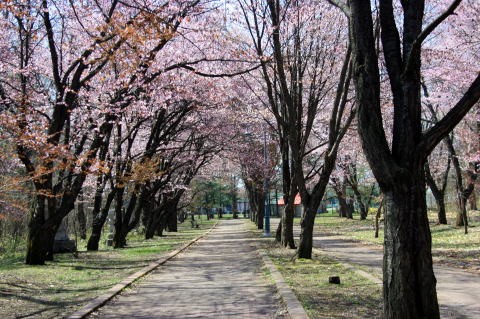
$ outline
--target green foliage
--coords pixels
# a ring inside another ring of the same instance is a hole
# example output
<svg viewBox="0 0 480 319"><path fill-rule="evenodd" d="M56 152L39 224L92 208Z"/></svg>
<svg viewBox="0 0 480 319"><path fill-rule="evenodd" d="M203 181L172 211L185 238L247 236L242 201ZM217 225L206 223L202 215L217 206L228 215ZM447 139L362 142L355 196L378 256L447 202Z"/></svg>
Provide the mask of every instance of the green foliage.
<svg viewBox="0 0 480 319"><path fill-rule="evenodd" d="M232 196L231 185L225 181L220 178L215 179L203 180L197 180L193 181L191 186L193 194L195 194L190 205L190 209L193 211L198 211L202 208L212 209L213 208L220 208L225 207L232 204Z"/></svg>

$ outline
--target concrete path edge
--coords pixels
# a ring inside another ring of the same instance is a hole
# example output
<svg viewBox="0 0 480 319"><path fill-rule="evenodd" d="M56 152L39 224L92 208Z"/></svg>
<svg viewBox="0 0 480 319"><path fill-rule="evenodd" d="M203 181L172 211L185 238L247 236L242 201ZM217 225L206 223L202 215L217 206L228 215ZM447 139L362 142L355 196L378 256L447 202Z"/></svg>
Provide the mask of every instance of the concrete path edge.
<svg viewBox="0 0 480 319"><path fill-rule="evenodd" d="M286 307L291 319L307 319L309 318L305 310L296 296L289 286L285 281L282 275L279 271L266 253L266 252L262 250L257 250L262 258L264 263L268 268L273 279L278 292L285 303Z"/></svg>
<svg viewBox="0 0 480 319"><path fill-rule="evenodd" d="M84 318L101 307L110 300L139 279L143 277L173 258L204 237L212 231L219 223L218 220L211 228L201 235L186 243L179 248L170 252L156 261L151 263L115 285L104 293L98 296L88 303L83 307L65 318L70 319L80 319Z"/></svg>

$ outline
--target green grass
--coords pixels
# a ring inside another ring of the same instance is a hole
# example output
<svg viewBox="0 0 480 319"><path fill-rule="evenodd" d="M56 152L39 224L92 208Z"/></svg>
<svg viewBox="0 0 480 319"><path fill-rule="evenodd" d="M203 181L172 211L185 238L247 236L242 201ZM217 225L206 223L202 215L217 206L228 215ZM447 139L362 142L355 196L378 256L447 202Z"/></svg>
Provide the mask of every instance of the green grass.
<svg viewBox="0 0 480 319"><path fill-rule="evenodd" d="M300 259L294 259L295 251L280 247L275 243L273 238L264 238L262 230L258 230L254 223L248 222L247 229L257 235L259 248L264 249L299 299L310 318L380 318L382 313L382 302L381 285L376 284L354 272L326 255L314 252L312 260ZM331 276L341 276L341 285L329 284L327 278ZM269 272L264 272L265 278L272 280Z"/></svg>
<svg viewBox="0 0 480 319"><path fill-rule="evenodd" d="M4 256L0 260L0 317L5 318L25 317L46 318L58 318L73 312L95 297L133 273L157 259L163 254L200 235L213 225L214 220L202 221L199 229L191 229L188 221L179 226L179 233L167 233L165 237L145 241L140 234L132 234L128 239L128 247L123 249L114 249L103 246L99 252L88 252L84 250L84 242L79 243L80 252L76 258L73 254L56 254L54 262L49 262L44 266L28 266L23 263L23 256L21 252Z"/></svg>
<svg viewBox="0 0 480 319"><path fill-rule="evenodd" d="M314 254L312 260L301 259L291 260L294 252L283 248L271 247L267 250L269 255L306 310L310 318L381 318L382 309L381 286L366 279L325 255ZM329 284L327 278L331 276L341 276L341 285Z"/></svg>
<svg viewBox="0 0 480 319"><path fill-rule="evenodd" d="M448 225L440 225L436 223L436 212L429 212L430 228L432 236L432 252L437 261L462 268L475 269L480 270L480 265L479 261L480 253L480 217L478 211L470 213L471 220L469 230L469 234L465 235L463 227L455 227L455 213L448 213ZM355 219L351 220L340 218L334 214L324 214L317 216L315 223L315 233L332 234L337 235L343 238L350 239L364 243L379 246L383 245L383 227L382 222L378 238L374 238L374 226L373 215L369 215L367 220L361 221L358 216L354 216ZM295 222L300 222L296 218Z"/></svg>

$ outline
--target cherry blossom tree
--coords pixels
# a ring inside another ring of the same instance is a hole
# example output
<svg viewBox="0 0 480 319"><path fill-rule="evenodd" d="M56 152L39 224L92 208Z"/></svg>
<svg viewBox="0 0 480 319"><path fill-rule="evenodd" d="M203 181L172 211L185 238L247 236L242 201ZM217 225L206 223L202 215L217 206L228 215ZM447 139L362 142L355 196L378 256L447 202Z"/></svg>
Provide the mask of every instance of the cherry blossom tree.
<svg viewBox="0 0 480 319"><path fill-rule="evenodd" d="M43 264L45 259L52 259L53 238L60 222L73 208L77 197L102 145L107 144L120 112L145 93L148 85L158 76L168 70L158 65L156 70L150 69L158 54L177 35L178 28L187 15L202 12L201 1L182 1L165 4L151 3L98 2L92 6L85 6L67 1L33 1L26 4L11 3L7 8L2 23L8 26L7 43L18 43L11 54L14 58L2 61L3 79L1 92L4 108L16 117L11 136L17 146L18 155L32 179L36 190L36 208L31 217L27 254L27 264ZM185 62L169 68L187 67Z"/></svg>
<svg viewBox="0 0 480 319"><path fill-rule="evenodd" d="M270 110L273 114L276 122L274 126L279 136L282 157L284 189L287 204L282 221L282 244L293 247L292 227L294 197L300 193L305 211L302 217L300 240L297 255L301 258L311 258L313 229L316 214L335 164L339 145L354 117L354 109L349 102L349 86L351 74L350 55L346 37L346 25L338 13L315 2L281 1L240 1L247 29L251 37L251 41L262 65L260 77L263 82L264 92Z"/></svg>
<svg viewBox="0 0 480 319"><path fill-rule="evenodd" d="M400 8L395 6L393 1L379 1L379 10L382 50L394 107L392 141L389 146L382 120L380 77L380 68L372 12L372 2L365 0L351 0L347 2L330 0L348 16L354 61L353 71L358 107L358 125L364 151L384 196L385 206L384 293L384 314L386 318L440 318L436 290L436 280L433 272L431 250L431 240L425 200L425 177L424 164L429 154L462 119L480 98L480 74L465 74L468 79L460 94L455 96L455 101L448 113L427 131L422 131L422 102L421 93L422 71L422 49L425 41L447 18L454 19L452 15L463 1L453 0L448 8L430 21L424 21L426 1L399 1ZM397 24L403 25L401 34Z"/></svg>

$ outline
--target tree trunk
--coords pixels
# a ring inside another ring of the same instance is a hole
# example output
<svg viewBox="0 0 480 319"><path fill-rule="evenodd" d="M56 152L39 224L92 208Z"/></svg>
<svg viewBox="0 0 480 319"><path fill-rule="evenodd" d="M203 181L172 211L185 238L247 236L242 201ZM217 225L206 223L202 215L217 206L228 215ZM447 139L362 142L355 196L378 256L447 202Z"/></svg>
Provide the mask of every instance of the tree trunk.
<svg viewBox="0 0 480 319"><path fill-rule="evenodd" d="M281 242L282 234L282 221L281 219L277 227L275 234L275 239L277 242Z"/></svg>
<svg viewBox="0 0 480 319"><path fill-rule="evenodd" d="M430 171L428 161L425 166L426 176L426 181L435 199L437 205L438 211L438 220L439 224L447 224L446 212L445 207L445 189L440 189L437 185ZM448 167L450 166L449 163ZM448 169L447 170L448 175Z"/></svg>
<svg viewBox="0 0 480 319"><path fill-rule="evenodd" d="M176 195L173 199L168 201L166 210L167 214L166 219L166 228L167 228L169 232L177 232L177 215L178 205L181 195Z"/></svg>
<svg viewBox="0 0 480 319"><path fill-rule="evenodd" d="M438 212L438 223L446 225L447 223L446 210L444 196L442 196L442 197L437 203L439 211Z"/></svg>
<svg viewBox="0 0 480 319"><path fill-rule="evenodd" d="M301 226L300 241L297 253L298 254L298 258L302 258L311 259L312 254L313 242L313 233L314 221L316 213L316 209L312 209L312 207L305 207L305 212L301 222Z"/></svg>
<svg viewBox="0 0 480 319"><path fill-rule="evenodd" d="M113 247L116 248L124 248L126 245L126 239L128 232L126 232L122 230L115 232L113 240Z"/></svg>
<svg viewBox="0 0 480 319"><path fill-rule="evenodd" d="M470 210L478 210L477 207L477 202L476 193L473 191L469 198L469 202Z"/></svg>
<svg viewBox="0 0 480 319"><path fill-rule="evenodd" d="M101 197L99 202L94 205L94 209L92 212L93 221L92 219L92 231L89 239L87 245L87 251L97 251L99 248L99 244L101 237L104 225L107 219L109 210L110 210L111 204L115 196L116 191L112 190L108 195L104 206L100 212L96 212L97 210L97 204L100 205L101 201Z"/></svg>
<svg viewBox="0 0 480 319"><path fill-rule="evenodd" d="M369 205L365 205L364 201L363 200L362 195L359 190L358 187L358 185L351 185L351 187L354 193L354 195L360 211L360 220L364 220L367 218L368 214Z"/></svg>
<svg viewBox="0 0 480 319"><path fill-rule="evenodd" d="M354 204L352 199L348 199L346 200L347 208L346 215L347 219L353 219L354 208Z"/></svg>
<svg viewBox="0 0 480 319"><path fill-rule="evenodd" d="M77 205L77 217L79 225L79 234L81 239L86 239L87 237L86 232L87 226L83 199L83 193L80 193L78 199L79 201Z"/></svg>
<svg viewBox="0 0 480 319"><path fill-rule="evenodd" d="M291 249L295 249L296 248L294 240L293 228L294 216L294 207L293 203L285 206L284 214L282 214L281 225L281 243L283 247L287 247Z"/></svg>
<svg viewBox="0 0 480 319"><path fill-rule="evenodd" d="M173 211L168 215L167 226L169 232L176 232L178 231L177 216L176 211Z"/></svg>
<svg viewBox="0 0 480 319"><path fill-rule="evenodd" d="M68 212L66 211L56 211L53 205L51 205L49 214L46 216L47 207L45 204L45 200L44 196L40 195L36 197L37 207L34 214L30 218L28 226L27 246L26 259L26 264L31 265L44 265L46 261L53 261L53 246L56 233L63 218L59 216L66 216Z"/></svg>
<svg viewBox="0 0 480 319"><path fill-rule="evenodd" d="M259 229L263 229L264 227L264 214L265 204L263 200L263 196L259 191L257 198L257 213L256 211L257 227Z"/></svg>
<svg viewBox="0 0 480 319"><path fill-rule="evenodd" d="M375 236L373 237L378 238L379 236L379 221L381 216L383 204L384 201L382 197L382 199L379 205L379 206L375 215Z"/></svg>
<svg viewBox="0 0 480 319"><path fill-rule="evenodd" d="M32 220L28 230L27 245L26 264L31 265L43 265L45 264L48 247L47 246L50 241L50 237L56 235L45 231L38 223Z"/></svg>
<svg viewBox="0 0 480 319"><path fill-rule="evenodd" d="M165 228L166 220L166 214L165 207L163 204L163 207L158 207L154 209L153 208L145 209L144 210L144 214L149 211L150 218L148 223L146 224L145 225L145 239L151 239L154 237L155 233L160 233L157 231L161 229L161 233L163 234L163 229Z"/></svg>
<svg viewBox="0 0 480 319"><path fill-rule="evenodd" d="M436 292L436 281L432 266L431 243L431 236L429 227L425 197L424 172L415 174L411 172L410 176L406 177L396 185L392 185L392 190L384 193L385 243L383 269L384 303L385 318L413 318L439 318L438 302Z"/></svg>
<svg viewBox="0 0 480 319"><path fill-rule="evenodd" d="M344 196L342 193L337 193L337 197L339 202L340 209L339 210L339 217L341 217L346 218L348 214L348 205Z"/></svg>
<svg viewBox="0 0 480 319"><path fill-rule="evenodd" d="M125 224L129 222L125 220L124 221L124 217L123 200L124 188L120 188L122 189L118 189L115 195L115 231L113 239L113 248L123 248L126 244L126 237L127 233L125 231Z"/></svg>
<svg viewBox="0 0 480 319"><path fill-rule="evenodd" d="M92 232L89 238L87 245L87 250L90 251L98 251L99 247L99 243L101 238L102 231L104 223L100 220L99 219L95 219L92 223Z"/></svg>
<svg viewBox="0 0 480 319"><path fill-rule="evenodd" d="M145 228L145 238L146 240L153 239L154 236L156 231L158 230L158 225L159 224L155 225L154 224L153 222L149 224L148 227ZM163 234L163 231L162 232Z"/></svg>

